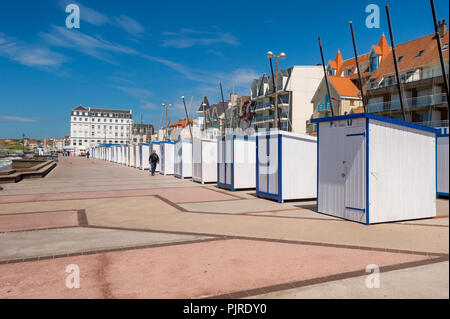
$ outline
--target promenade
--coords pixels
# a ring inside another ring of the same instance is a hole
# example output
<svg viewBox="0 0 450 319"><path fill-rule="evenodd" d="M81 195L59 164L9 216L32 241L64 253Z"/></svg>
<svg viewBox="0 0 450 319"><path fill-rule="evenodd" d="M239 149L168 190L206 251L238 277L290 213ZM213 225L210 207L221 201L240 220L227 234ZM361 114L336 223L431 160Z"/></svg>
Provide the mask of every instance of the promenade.
<svg viewBox="0 0 450 319"><path fill-rule="evenodd" d="M367 226L317 213L315 201L295 201L281 204L256 197L253 190L232 192L219 189L214 185L204 185L168 176L151 176L148 172L100 160L61 157L57 167L44 178L25 180L16 184L4 184L0 194L0 298L449 298L449 201L444 199L437 199L437 218ZM80 289L66 288L66 266L76 264L80 270ZM380 266L380 287L369 289L366 285L368 264Z"/></svg>

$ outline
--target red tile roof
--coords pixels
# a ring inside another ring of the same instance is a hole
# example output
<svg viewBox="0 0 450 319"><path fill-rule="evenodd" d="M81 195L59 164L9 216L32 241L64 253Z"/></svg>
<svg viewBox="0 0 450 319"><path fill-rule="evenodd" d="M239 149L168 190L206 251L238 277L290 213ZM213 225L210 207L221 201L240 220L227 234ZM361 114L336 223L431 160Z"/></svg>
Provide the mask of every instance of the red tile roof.
<svg viewBox="0 0 450 319"><path fill-rule="evenodd" d="M396 49L397 59L403 57L398 63L399 70L402 71L407 70L434 63L439 63L439 56L436 39L435 40L434 33L405 43L396 45ZM392 49L389 52L381 62L378 68L370 77L378 82L387 74L391 74L395 72ZM442 45L449 43L449 33L448 30L441 40ZM448 64L449 54L449 49L443 51L444 58ZM419 57L417 55L420 50L424 50L423 54Z"/></svg>
<svg viewBox="0 0 450 319"><path fill-rule="evenodd" d="M358 88L355 85L348 77L332 76L328 76L328 79L333 86L339 93L341 96L354 97L359 97L360 92Z"/></svg>

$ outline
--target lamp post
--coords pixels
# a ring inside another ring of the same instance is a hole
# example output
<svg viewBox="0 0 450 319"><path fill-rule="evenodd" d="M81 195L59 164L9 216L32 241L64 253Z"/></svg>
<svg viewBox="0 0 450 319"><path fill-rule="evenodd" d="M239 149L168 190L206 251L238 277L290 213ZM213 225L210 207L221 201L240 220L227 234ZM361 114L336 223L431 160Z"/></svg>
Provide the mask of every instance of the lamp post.
<svg viewBox="0 0 450 319"><path fill-rule="evenodd" d="M172 106L172 104L169 104L167 105L163 103L162 105L165 109L166 125L166 129L165 138L169 139L168 138L168 108Z"/></svg>
<svg viewBox="0 0 450 319"><path fill-rule="evenodd" d="M23 148L23 152L22 157L24 160L25 156L25 150L24 146L25 140L25 134L24 133L22 134L23 138L23 142L22 140Z"/></svg>
<svg viewBox="0 0 450 319"><path fill-rule="evenodd" d="M283 52L278 55L274 55L272 51L267 51L266 55L269 59L271 63L271 58L275 58L275 71L272 75L274 79L275 100L275 107L274 122L274 126L277 130L279 128L278 125L278 97L277 80L278 62L278 58L283 59L287 56Z"/></svg>

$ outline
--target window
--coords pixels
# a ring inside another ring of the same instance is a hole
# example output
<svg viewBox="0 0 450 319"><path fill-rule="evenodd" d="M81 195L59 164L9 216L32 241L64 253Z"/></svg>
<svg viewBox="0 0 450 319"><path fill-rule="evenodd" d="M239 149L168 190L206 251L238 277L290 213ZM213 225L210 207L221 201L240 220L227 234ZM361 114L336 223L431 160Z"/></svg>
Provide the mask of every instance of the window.
<svg viewBox="0 0 450 319"><path fill-rule="evenodd" d="M448 49L449 43L447 43L443 45L442 50L443 51Z"/></svg>
<svg viewBox="0 0 450 319"><path fill-rule="evenodd" d="M400 63L403 58L403 56L400 56L398 59L398 63Z"/></svg>
<svg viewBox="0 0 450 319"><path fill-rule="evenodd" d="M423 54L425 50L421 50L417 53L416 57L421 57Z"/></svg>
<svg viewBox="0 0 450 319"><path fill-rule="evenodd" d="M375 54L371 54L371 55L369 59L369 72L374 72L378 67L379 60L379 56Z"/></svg>

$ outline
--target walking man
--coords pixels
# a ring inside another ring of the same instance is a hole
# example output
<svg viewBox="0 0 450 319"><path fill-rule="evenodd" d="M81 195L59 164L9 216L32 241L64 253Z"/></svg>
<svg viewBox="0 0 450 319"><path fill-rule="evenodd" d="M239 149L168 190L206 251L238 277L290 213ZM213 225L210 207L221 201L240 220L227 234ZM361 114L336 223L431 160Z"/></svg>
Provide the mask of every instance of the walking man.
<svg viewBox="0 0 450 319"><path fill-rule="evenodd" d="M151 171L152 176L154 176L156 168L156 166L159 162L159 157L156 152L156 150L153 150L152 153L149 158L150 165Z"/></svg>

